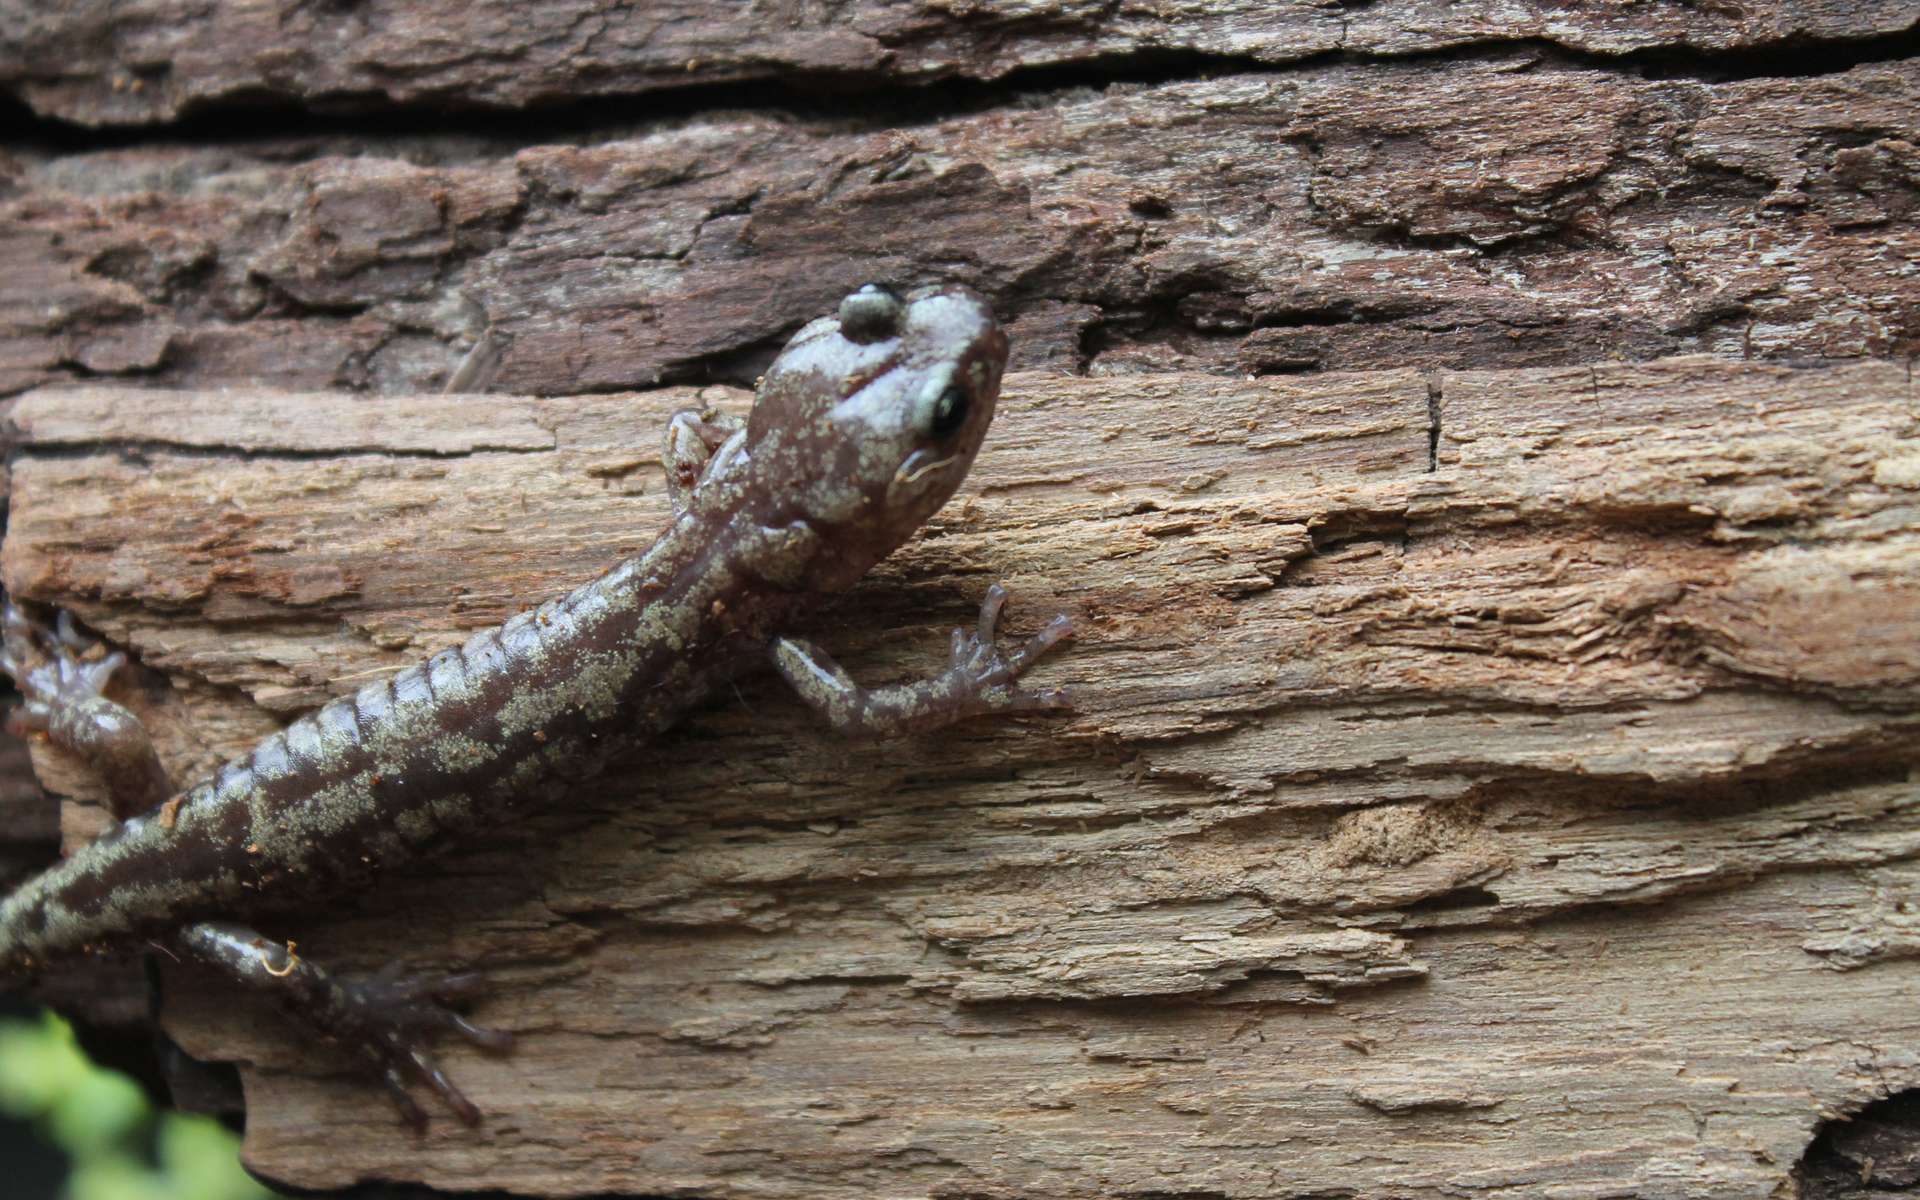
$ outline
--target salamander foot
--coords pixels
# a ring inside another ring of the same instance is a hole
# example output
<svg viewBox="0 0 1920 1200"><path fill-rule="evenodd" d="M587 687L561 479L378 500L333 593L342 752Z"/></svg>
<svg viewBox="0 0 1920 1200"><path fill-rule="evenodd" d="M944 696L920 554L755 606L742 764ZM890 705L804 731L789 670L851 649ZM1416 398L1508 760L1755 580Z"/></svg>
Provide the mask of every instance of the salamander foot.
<svg viewBox="0 0 1920 1200"><path fill-rule="evenodd" d="M237 925L210 922L193 925L178 935L181 946L196 959L216 967L240 983L272 997L300 1023L355 1052L382 1079L402 1119L417 1130L426 1128L427 1113L410 1095L413 1084L431 1088L464 1124L477 1125L482 1114L438 1066L428 1047L439 1034L451 1032L484 1049L499 1052L512 1048L512 1034L471 1024L452 1007L481 993L485 978L477 973L407 973L396 963L363 980L345 981L295 953L292 943L284 944Z"/></svg>
<svg viewBox="0 0 1920 1200"><path fill-rule="evenodd" d="M425 1129L427 1114L410 1094L409 1085L421 1084L433 1090L463 1123L476 1126L482 1117L479 1110L446 1075L431 1055L427 1045L440 1033L451 1032L486 1050L503 1053L514 1045L511 1033L474 1025L450 1006L473 998L484 990L485 978L477 973L407 975L391 964L371 978L339 986L340 998L328 1006L326 1034L349 1045L373 1062L403 1120L416 1129Z"/></svg>
<svg viewBox="0 0 1920 1200"><path fill-rule="evenodd" d="M798 638L779 638L772 647L774 665L796 691L838 730L852 736L880 736L935 729L965 718L991 713L1069 708L1071 699L1065 688L1034 692L1018 686L1019 677L1052 648L1072 636L1072 622L1064 615L1057 616L1028 641L1003 652L996 642L998 621L1009 597L1005 588L995 583L986 594L975 631L953 630L948 668L924 680L876 688L862 688L816 645Z"/></svg>
<svg viewBox="0 0 1920 1200"><path fill-rule="evenodd" d="M104 697L103 691L127 658L117 650L91 662L81 657L98 643L79 634L69 612L59 611L53 629L38 623L10 599L0 602L0 669L13 678L25 702L7 718L11 733L44 733L50 741L85 760L105 781L114 815L121 820L149 809L169 798L171 787L142 722L132 711Z"/></svg>
<svg viewBox="0 0 1920 1200"><path fill-rule="evenodd" d="M974 711L1018 711L1070 708L1070 696L1066 687L1036 692L1017 687L1017 678L1054 647L1073 636L1072 621L1064 614L1057 615L1033 637L1003 654L996 643L998 621L1010 596L1006 588L998 582L990 586L982 604L975 632L956 627L951 635L949 672L972 682Z"/></svg>
<svg viewBox="0 0 1920 1200"><path fill-rule="evenodd" d="M0 602L0 670L13 678L26 703L8 719L14 733L47 732L59 711L97 698L126 658L116 652L90 664L79 658L92 644L80 636L68 612L59 611L55 628L50 628L31 617L10 599Z"/></svg>

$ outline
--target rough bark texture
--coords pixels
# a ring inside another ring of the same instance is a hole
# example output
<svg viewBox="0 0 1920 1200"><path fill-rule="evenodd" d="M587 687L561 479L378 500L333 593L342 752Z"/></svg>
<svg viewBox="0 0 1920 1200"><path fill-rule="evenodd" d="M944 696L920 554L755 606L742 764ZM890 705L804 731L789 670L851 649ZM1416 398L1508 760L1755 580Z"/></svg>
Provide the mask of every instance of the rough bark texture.
<svg viewBox="0 0 1920 1200"><path fill-rule="evenodd" d="M375 0L345 4L90 0L51 6L28 0L5 0L0 15L0 80L37 113L94 126L161 121L223 102L298 102L323 108L373 110L395 105L519 108L741 80L794 81L849 88L880 82L1000 78L1013 71L1147 56L1279 65L1336 53L1391 56L1526 39L1597 56L1639 52L1772 51L1791 56L1815 40L1856 41L1911 33L1920 22L1913 0L1766 0L1737 4L1560 4L1545 0L1421 0L1388 4L1250 0L1181 4L1048 0L999 6L966 0L918 5L885 2L706 4L693 0L563 0L535 5L470 4L455 0Z"/></svg>
<svg viewBox="0 0 1920 1200"><path fill-rule="evenodd" d="M798 122L773 111L706 115L573 144L366 136L59 153L23 149L4 170L0 233L11 269L0 283L0 389L119 374L166 386L255 384L430 391L482 324L512 337L499 388L562 395L716 377L748 382L797 323L868 279L956 279L986 290L1014 322L1020 362L1105 374L1183 369L1256 374L1407 365L1482 367L1570 364L1701 351L1733 358L1910 354L1920 345L1915 279L1920 77L1905 64L1870 64L1811 79L1649 80L1521 55L1434 65L1346 65L1070 93L890 130L847 117Z"/></svg>
<svg viewBox="0 0 1920 1200"><path fill-rule="evenodd" d="M872 680L924 670L993 578L1013 587L1017 630L1066 608L1082 638L1040 675L1076 688L1077 712L870 746L836 742L772 681L750 683L556 813L276 930L336 966L485 963L500 983L478 1016L521 1033L514 1056L449 1055L490 1121L413 1138L323 1050L184 971L163 978L167 1030L199 1057L243 1062L251 1166L307 1189L385 1178L459 1191L767 1196L1766 1196L1832 1194L1917 1158L1905 1102L1816 1131L1920 1079L1920 400L1908 363L1920 344L1920 79L1915 4L791 5L740 14L698 5L0 5L0 78L32 115L0 150L0 391L11 396L11 506L0 576L14 595L69 607L142 661L126 696L150 715L176 772L202 771L288 717L588 577L647 541L666 508L654 455L664 414L697 398L731 405L788 332L863 280L970 282L1013 322L1018 370L968 492L814 631ZM35 758L74 842L101 827L90 781L44 747ZM495 395L427 397L484 329L508 347ZM11 841L45 819L27 791L0 798Z"/></svg>

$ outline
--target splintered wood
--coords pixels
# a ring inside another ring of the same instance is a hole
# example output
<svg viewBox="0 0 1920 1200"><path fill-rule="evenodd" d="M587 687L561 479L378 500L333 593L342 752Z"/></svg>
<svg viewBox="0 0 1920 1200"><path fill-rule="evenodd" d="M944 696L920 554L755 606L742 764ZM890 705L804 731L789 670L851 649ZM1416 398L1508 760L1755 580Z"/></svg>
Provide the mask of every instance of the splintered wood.
<svg viewBox="0 0 1920 1200"><path fill-rule="evenodd" d="M416 1139L371 1086L278 1021L180 970L166 975L166 1026L194 1055L242 1063L251 1168L308 1189L386 1177L453 1189L812 1196L1777 1195L1819 1121L1920 1081L1920 749L1920 407L1904 363L1792 366L1681 359L1569 369L1329 374L1301 379L1017 373L967 491L814 629L866 680L922 671L996 578L1011 587L1016 634L1064 609L1080 633L1036 678L1073 688L1075 711L869 745L835 741L771 680L752 680L578 795L577 811L539 816L382 886L270 926L333 966L482 964L498 983L475 1017L519 1035L510 1057L447 1047L448 1068L489 1116L478 1132L444 1120ZM746 396L717 388L540 400L92 390L24 396L3 576L14 596L69 608L145 664L127 699L152 715L175 771L201 772L280 721L575 584L645 544L667 509L652 446L670 409ZM42 779L83 798L93 785L42 747Z"/></svg>

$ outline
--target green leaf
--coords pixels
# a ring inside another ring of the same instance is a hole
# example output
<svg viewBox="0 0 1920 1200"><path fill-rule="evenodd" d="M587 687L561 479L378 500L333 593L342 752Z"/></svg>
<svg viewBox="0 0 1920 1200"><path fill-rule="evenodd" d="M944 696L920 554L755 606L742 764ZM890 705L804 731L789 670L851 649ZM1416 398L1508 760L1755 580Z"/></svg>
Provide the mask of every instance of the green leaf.
<svg viewBox="0 0 1920 1200"><path fill-rule="evenodd" d="M162 1121L157 1142L161 1168L182 1196L200 1200L262 1200L273 1195L241 1168L233 1134L216 1121L205 1117L168 1114Z"/></svg>
<svg viewBox="0 0 1920 1200"><path fill-rule="evenodd" d="M45 1135L73 1159L65 1200L265 1200L274 1194L248 1176L238 1162L237 1138L213 1119L169 1113L156 1117L142 1090L127 1076L100 1068L85 1057L69 1025L50 1013L40 1019L0 1021L0 1113L38 1121ZM144 1133L157 1121L158 1170L143 1163ZM5 1195L5 1178L0 1176L0 1197Z"/></svg>
<svg viewBox="0 0 1920 1200"><path fill-rule="evenodd" d="M185 1195L168 1186L166 1181L128 1156L115 1154L77 1165L70 1176L66 1191L67 1200L186 1200Z"/></svg>
<svg viewBox="0 0 1920 1200"><path fill-rule="evenodd" d="M121 1074L88 1066L89 1070L74 1080L45 1113L50 1138L77 1160L85 1161L128 1143L151 1120L152 1112L144 1093L132 1080Z"/></svg>

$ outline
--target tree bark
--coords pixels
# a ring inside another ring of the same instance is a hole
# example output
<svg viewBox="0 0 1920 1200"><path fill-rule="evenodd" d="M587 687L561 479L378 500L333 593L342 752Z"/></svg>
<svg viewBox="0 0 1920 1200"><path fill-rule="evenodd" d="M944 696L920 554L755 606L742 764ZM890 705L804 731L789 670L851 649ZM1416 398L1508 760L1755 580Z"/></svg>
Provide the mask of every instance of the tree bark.
<svg viewBox="0 0 1920 1200"><path fill-rule="evenodd" d="M551 1196L1788 1196L1817 1128L1920 1080L1920 401L1909 366L1920 337L1920 91L1912 4L1215 6L1181 21L1142 6L790 10L762 32L618 6L178 6L156 0L0 18L0 80L32 114L0 161L0 377L12 447L0 580L12 596L67 608L139 661L125 685L178 778L198 776L289 718L583 581L646 544L667 511L655 450L666 413L696 401L734 407L788 332L866 279L979 286L1012 325L1016 360L992 437L963 496L811 630L869 681L924 671L995 579L1012 588L1015 634L1067 610L1080 636L1036 675L1074 689L1075 710L869 745L838 742L772 679L748 682L554 811L272 929L334 967L483 965L497 985L475 1015L521 1037L502 1059L448 1047L449 1070L489 1115L477 1133L444 1120L416 1139L335 1056L185 969L163 971L164 1028L196 1057L242 1064L250 1167L302 1189L376 1180ZM54 751L33 752L73 845L102 828L96 785ZM483 331L506 347L494 395L430 395ZM8 854L46 828L29 788L0 794ZM1867 1175L1912 1140L1850 1142Z"/></svg>
<svg viewBox="0 0 1920 1200"><path fill-rule="evenodd" d="M1018 365L1105 375L1177 369L1262 374L1417 365L1460 368L1568 365L1706 351L1728 359L1912 354L1920 344L1920 305L1914 304L1920 81L1903 63L1867 63L1808 79L1653 80L1511 50L1441 63L1336 64L1053 95L1051 101L889 127L835 115L803 122L767 109L634 126L580 143L359 133L53 154L27 147L0 168L1 247L14 268L0 283L0 390L118 375L146 385L435 391L482 327L512 340L497 388L550 396L719 379L748 384L797 325L867 280L965 282L993 296L1013 325Z"/></svg>
<svg viewBox="0 0 1920 1200"><path fill-rule="evenodd" d="M1721 5L1561 6L1539 0L1439 0L1347 5L1239 0L1192 6L1110 5L1084 0L1038 0L1004 9L968 3L907 5L865 0L825 7L786 2L737 11L681 0L639 6L595 0L564 0L530 7L380 0L336 10L285 0L246 4L87 0L55 6L8 0L0 6L0 81L39 114L92 126L152 124L236 103L300 105L324 112L379 112L405 108L510 110L743 81L851 90L879 82L1001 79L1013 72L1087 64L1178 61L1189 70L1217 61L1272 66L1339 54L1387 58L1524 41L1578 54L1700 64L1711 71L1757 63L1805 65L1807 54L1836 53L1914 33L1919 14L1910 0L1763 0Z"/></svg>

